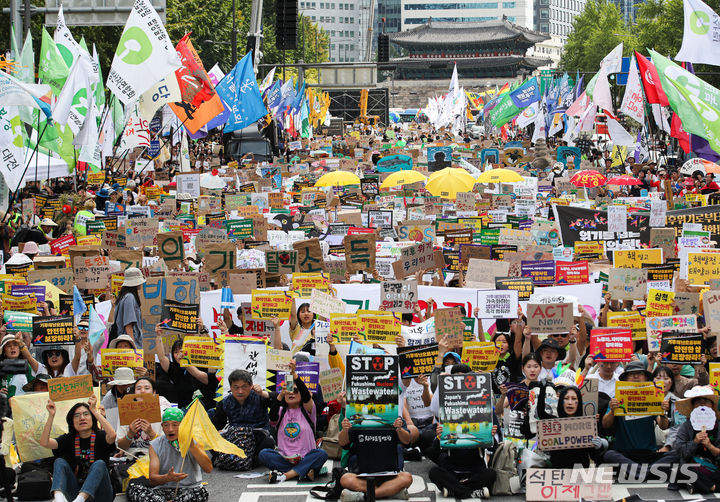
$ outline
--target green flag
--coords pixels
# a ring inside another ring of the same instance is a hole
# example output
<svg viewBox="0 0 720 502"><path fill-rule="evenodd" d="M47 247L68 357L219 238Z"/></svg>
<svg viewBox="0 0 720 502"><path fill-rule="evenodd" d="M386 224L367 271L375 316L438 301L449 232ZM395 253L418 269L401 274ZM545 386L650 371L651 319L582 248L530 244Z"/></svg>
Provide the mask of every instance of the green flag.
<svg viewBox="0 0 720 502"><path fill-rule="evenodd" d="M681 120L683 129L688 133L697 135L707 140L713 150L720 151L720 91L668 59L651 50L652 63L656 66L662 88L666 94L671 107Z"/></svg>
<svg viewBox="0 0 720 502"><path fill-rule="evenodd" d="M11 35L10 33L11 52L12 58L17 62L20 58L20 53L17 44L15 28L13 24L11 24Z"/></svg>
<svg viewBox="0 0 720 502"><path fill-rule="evenodd" d="M99 57L95 45L93 45L93 54L92 56L97 67L98 77L98 82L94 86L94 90L96 105L98 110L102 111L104 106L106 102L105 95L105 91L103 81L102 69L99 61ZM98 112L98 119L102 115Z"/></svg>
<svg viewBox="0 0 720 502"><path fill-rule="evenodd" d="M56 144L57 143L57 151L62 159L67 163L70 172L74 172L76 156L75 149L73 145L73 135L70 127L61 125L55 122L54 126L57 134Z"/></svg>
<svg viewBox="0 0 720 502"><path fill-rule="evenodd" d="M57 96L59 96L69 74L69 70L56 45L52 38L45 28L43 28L41 50L38 65L38 74L43 83L50 85L53 93Z"/></svg>

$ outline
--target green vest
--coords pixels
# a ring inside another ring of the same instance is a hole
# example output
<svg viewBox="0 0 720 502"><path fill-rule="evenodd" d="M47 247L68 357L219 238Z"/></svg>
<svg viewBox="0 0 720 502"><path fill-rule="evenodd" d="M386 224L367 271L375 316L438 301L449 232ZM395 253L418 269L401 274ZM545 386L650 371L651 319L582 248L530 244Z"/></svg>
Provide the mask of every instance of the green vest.
<svg viewBox="0 0 720 502"><path fill-rule="evenodd" d="M73 227L74 231L77 236L83 236L87 235L86 221L95 219L94 213L90 211L86 210L80 210L76 215L74 221Z"/></svg>

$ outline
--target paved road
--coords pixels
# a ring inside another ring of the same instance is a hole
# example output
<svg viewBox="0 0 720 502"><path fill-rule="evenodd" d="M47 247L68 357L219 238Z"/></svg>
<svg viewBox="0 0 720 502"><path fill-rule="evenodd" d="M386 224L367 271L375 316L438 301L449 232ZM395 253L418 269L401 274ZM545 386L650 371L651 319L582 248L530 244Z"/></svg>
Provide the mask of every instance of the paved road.
<svg viewBox="0 0 720 502"><path fill-rule="evenodd" d="M265 475L254 479L244 479L233 477L239 473L214 471L203 478L208 482L207 487L212 502L310 502L319 500L309 496L309 487L319 484L323 484L329 480L329 476L320 479L315 483L299 483L292 481L268 486ZM430 461L421 462L405 462L406 471L413 473L413 484L409 490L411 502L450 502L456 500L442 497L429 480L427 474L430 467ZM700 496L694 496L683 490L676 492L667 491L663 485L636 485L614 484L612 490L614 501L635 494L646 500L698 500ZM518 502L526 500L522 494L517 496L493 496L491 500L501 502ZM125 502L125 497L118 496L116 502ZM326 465L329 471L333 470L331 460ZM266 473L266 470L257 469L256 471Z"/></svg>

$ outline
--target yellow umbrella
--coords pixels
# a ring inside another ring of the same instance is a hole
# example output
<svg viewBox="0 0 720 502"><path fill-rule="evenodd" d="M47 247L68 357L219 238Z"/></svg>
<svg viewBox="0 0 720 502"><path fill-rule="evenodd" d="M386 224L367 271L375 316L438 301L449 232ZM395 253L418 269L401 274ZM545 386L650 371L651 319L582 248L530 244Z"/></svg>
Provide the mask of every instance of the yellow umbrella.
<svg viewBox="0 0 720 502"><path fill-rule="evenodd" d="M353 173L345 171L338 171L340 170L331 172L325 174L318 179L314 186L319 187L347 186L348 185L360 185L360 178Z"/></svg>
<svg viewBox="0 0 720 502"><path fill-rule="evenodd" d="M409 170L404 170L402 171L398 171L391 174L384 180L380 187L382 189L390 188L422 181L422 182L427 181L426 177L417 171Z"/></svg>
<svg viewBox="0 0 720 502"><path fill-rule="evenodd" d="M508 169L499 168L497 169L493 169L486 171L477 178L477 183L507 183L520 182L524 181L523 177L516 172Z"/></svg>
<svg viewBox="0 0 720 502"><path fill-rule="evenodd" d="M462 168L452 168L448 167L434 173L429 177L426 186L426 190L435 196L452 199L456 198L457 192L467 192L472 191L476 180Z"/></svg>

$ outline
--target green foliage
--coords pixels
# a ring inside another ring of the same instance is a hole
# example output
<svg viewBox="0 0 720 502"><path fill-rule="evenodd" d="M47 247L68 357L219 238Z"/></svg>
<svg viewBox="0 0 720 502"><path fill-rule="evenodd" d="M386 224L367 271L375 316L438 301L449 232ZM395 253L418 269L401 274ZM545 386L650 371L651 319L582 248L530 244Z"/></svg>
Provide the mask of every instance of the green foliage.
<svg viewBox="0 0 720 502"><path fill-rule="evenodd" d="M607 0L589 0L586 4L584 11L573 20L573 30L569 35L560 62L560 68L565 71L596 72L601 61L615 46L624 41L624 54L628 55L635 47L637 42L634 36L625 26L619 9L615 4Z"/></svg>

